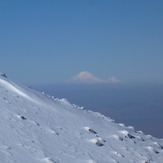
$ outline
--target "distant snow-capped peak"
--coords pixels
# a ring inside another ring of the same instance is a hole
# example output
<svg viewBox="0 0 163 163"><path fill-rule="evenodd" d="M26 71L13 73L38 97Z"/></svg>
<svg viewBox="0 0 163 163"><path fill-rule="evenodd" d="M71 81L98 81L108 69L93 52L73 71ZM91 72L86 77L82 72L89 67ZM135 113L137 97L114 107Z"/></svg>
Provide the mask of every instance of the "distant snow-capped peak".
<svg viewBox="0 0 163 163"><path fill-rule="evenodd" d="M89 72L88 71L85 71L81 72L73 77L71 81L73 82L86 83L102 83L103 81L103 80L95 76Z"/></svg>
<svg viewBox="0 0 163 163"><path fill-rule="evenodd" d="M107 79L106 82L109 83L122 83L124 82L120 80L115 77L111 77Z"/></svg>
<svg viewBox="0 0 163 163"><path fill-rule="evenodd" d="M97 77L89 72L88 71L84 71L82 72L81 72L73 77L70 81L70 82L77 83L86 83L91 84L106 83L123 83L123 82L115 77L111 77L106 80L102 79L98 77Z"/></svg>

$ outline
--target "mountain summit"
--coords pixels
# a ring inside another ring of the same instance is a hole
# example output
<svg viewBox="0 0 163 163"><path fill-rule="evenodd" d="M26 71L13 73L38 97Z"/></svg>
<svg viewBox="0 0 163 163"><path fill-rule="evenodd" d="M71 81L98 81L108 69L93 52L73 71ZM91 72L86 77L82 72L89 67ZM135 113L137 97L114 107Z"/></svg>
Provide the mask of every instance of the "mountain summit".
<svg viewBox="0 0 163 163"><path fill-rule="evenodd" d="M82 71L84 72L81 72L72 78L73 83L74 82L85 83L102 83L103 81L103 80L86 71Z"/></svg>
<svg viewBox="0 0 163 163"><path fill-rule="evenodd" d="M115 83L113 84L118 83L123 83L123 82L115 77L111 77L106 80L104 80L95 76L89 72L88 71L85 71L81 72L73 77L70 81L74 83L80 83L93 84L106 83L110 83L112 84Z"/></svg>
<svg viewBox="0 0 163 163"><path fill-rule="evenodd" d="M5 163L82 163L149 163L162 163L163 157L163 140L155 138L149 135L145 135L141 131L137 131L131 126L128 127L123 124L117 124L110 118L100 114L100 113L89 111L70 103L65 99L60 99L52 97L43 93L38 92L24 86L17 84L9 79L5 78L2 74L0 77L0 162Z"/></svg>

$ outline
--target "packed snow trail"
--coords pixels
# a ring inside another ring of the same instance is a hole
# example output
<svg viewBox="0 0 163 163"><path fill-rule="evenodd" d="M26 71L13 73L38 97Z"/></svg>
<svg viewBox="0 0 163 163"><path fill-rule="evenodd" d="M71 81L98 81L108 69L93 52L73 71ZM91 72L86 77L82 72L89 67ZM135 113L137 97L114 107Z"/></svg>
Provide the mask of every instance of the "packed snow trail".
<svg viewBox="0 0 163 163"><path fill-rule="evenodd" d="M132 126L127 127L123 124L117 124L110 118L95 112L88 111L70 103L65 99L58 99L17 84L2 76L0 76L0 162L5 163L53 163L125 163L163 163L163 140L155 138L149 135L145 135L140 131L135 131Z"/></svg>

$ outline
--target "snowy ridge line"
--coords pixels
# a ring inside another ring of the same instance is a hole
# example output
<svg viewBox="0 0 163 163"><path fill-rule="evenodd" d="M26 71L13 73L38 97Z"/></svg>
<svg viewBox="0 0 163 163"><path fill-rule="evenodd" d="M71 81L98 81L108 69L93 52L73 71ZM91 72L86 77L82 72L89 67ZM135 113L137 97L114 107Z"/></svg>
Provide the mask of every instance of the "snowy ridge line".
<svg viewBox="0 0 163 163"><path fill-rule="evenodd" d="M106 120L106 121L115 123L122 127L126 128L131 129L134 131L135 130L135 132L138 132L143 133L142 131L138 131L136 130L135 129L133 126L126 126L125 124L121 123L116 123L116 121L110 117L104 115L98 112L97 112L90 110L85 109L83 106L79 106L70 102L65 98L59 98L52 96L49 95L44 92L41 93L50 99L55 100L53 101L57 101L63 104L71 106L74 108L82 110L84 109L85 110L89 113L90 113L94 116L98 118L100 118Z"/></svg>
<svg viewBox="0 0 163 163"><path fill-rule="evenodd" d="M36 101L31 98L26 94L22 91L17 88L15 88L17 87L13 85L7 81L2 79L0 79L0 84L4 86L5 88L10 90L23 97L31 101L36 102Z"/></svg>
<svg viewBox="0 0 163 163"><path fill-rule="evenodd" d="M85 109L83 106L79 106L70 102L65 98L59 98L52 96L49 95L44 93L43 91L43 94L50 98L54 100L62 103L63 105L63 103L67 105L72 106L74 108L82 110L86 110L89 114L90 113L97 118L100 118L106 120L106 121L114 123L120 126L131 130L137 133L139 133L143 134L143 131L134 130L136 129L132 126L128 126L122 123L118 123L113 119L110 117L104 115L99 112L97 112L90 110ZM154 136L148 135L146 136L150 138ZM121 133L125 132L129 132L127 131L123 130L125 131L120 131ZM128 134L130 133L126 133L126 135ZM161 140L163 140L162 138Z"/></svg>
<svg viewBox="0 0 163 163"><path fill-rule="evenodd" d="M65 98L59 98L52 96L49 95L44 92L41 93L50 99L54 100L55 101L60 102L60 103L69 105L73 107L74 108L84 110L82 109L86 109L82 106L79 106L70 102Z"/></svg>

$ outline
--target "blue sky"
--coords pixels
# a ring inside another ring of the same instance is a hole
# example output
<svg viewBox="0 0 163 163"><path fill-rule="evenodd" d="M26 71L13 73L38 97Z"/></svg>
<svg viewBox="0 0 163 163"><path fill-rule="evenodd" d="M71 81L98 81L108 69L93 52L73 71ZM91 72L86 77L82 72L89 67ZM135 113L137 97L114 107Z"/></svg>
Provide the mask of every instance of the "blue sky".
<svg viewBox="0 0 163 163"><path fill-rule="evenodd" d="M51 0L0 0L0 59L1 57L0 71L6 72L10 78L23 83L30 84L46 84L56 82L60 82L68 80L76 74L82 71L88 71L101 78L105 79L109 77L114 76L123 81L128 82L148 82L163 83L163 0L102 0Z"/></svg>

